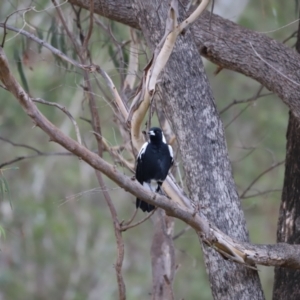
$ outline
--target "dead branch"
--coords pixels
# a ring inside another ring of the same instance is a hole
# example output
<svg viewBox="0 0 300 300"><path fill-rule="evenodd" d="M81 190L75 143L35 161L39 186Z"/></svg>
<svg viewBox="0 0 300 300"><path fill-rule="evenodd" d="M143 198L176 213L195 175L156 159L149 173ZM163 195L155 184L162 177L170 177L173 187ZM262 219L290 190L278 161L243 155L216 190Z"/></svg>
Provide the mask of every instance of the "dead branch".
<svg viewBox="0 0 300 300"><path fill-rule="evenodd" d="M69 111L67 110L65 106L61 105L58 103L53 102L49 102L40 98L33 98L32 101L34 102L56 107L63 111L68 117L70 119L74 126L77 139L78 143L81 144L82 144L81 136L80 133L79 128L76 121Z"/></svg>
<svg viewBox="0 0 300 300"><path fill-rule="evenodd" d="M257 181L263 176L267 173L274 169L275 168L281 165L286 161L284 160L282 161L277 163L273 165L267 169L265 170L256 177L242 193L240 196L240 198L246 197L245 196L246 194Z"/></svg>
<svg viewBox="0 0 300 300"><path fill-rule="evenodd" d="M125 231L129 229L133 228L143 223L149 219L150 219L151 216L155 213L156 209L155 209L149 214L145 216L147 217L145 217L141 220L135 223L130 225L131 224L121 225L121 231Z"/></svg>
<svg viewBox="0 0 300 300"><path fill-rule="evenodd" d="M13 159L0 164L0 169L1 169L9 165L11 165L17 162L28 159L31 159L43 156L73 156L73 154L69 152L45 152L46 153L42 152L36 154L30 155L20 156L16 157Z"/></svg>
<svg viewBox="0 0 300 300"><path fill-rule="evenodd" d="M94 0L90 0L90 15L89 20L90 20L88 32L83 42L82 48L86 51L88 51L88 47L87 49L88 43L92 34L94 18Z"/></svg>
<svg viewBox="0 0 300 300"><path fill-rule="evenodd" d="M229 104L221 110L220 111L219 113L222 114L233 106L237 104L242 104L257 101L255 100L274 94L272 93L267 93L261 94L261 90L262 91L264 87L263 88L262 84L258 90L255 95L247 99L239 100L234 100Z"/></svg>

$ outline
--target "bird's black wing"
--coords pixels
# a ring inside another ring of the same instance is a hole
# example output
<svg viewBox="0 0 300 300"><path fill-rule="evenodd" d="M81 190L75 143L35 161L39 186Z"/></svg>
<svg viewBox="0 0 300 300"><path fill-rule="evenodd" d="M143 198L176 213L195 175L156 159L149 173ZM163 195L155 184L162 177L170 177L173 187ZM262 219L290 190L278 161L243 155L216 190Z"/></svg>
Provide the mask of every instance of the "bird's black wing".
<svg viewBox="0 0 300 300"><path fill-rule="evenodd" d="M144 182L148 181L147 175L145 171L146 164L145 166L144 156L148 145L148 143L145 143L142 147L138 155L136 167L136 178L139 183L143 185ZM146 212L151 212L155 207L152 205L137 198L136 201L136 208L140 208L142 211Z"/></svg>
<svg viewBox="0 0 300 300"><path fill-rule="evenodd" d="M144 178L143 173L143 158L148 145L148 143L145 143L140 150L138 154L136 166L136 177L137 181L139 181L142 185L143 183Z"/></svg>

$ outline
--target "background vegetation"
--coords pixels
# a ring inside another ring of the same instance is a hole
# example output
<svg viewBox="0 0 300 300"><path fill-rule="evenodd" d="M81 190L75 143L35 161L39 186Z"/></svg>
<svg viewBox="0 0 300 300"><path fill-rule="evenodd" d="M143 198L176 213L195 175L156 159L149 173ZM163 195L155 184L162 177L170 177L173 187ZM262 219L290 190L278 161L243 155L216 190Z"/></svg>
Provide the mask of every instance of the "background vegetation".
<svg viewBox="0 0 300 300"><path fill-rule="evenodd" d="M9 93L0 88L0 176L3 192L0 196L0 225L5 230L0 239L0 299L100 299L117 299L117 292L114 265L116 253L116 246L110 214L97 183L93 170L83 162L63 152L60 147L49 142L43 132L32 129L32 123ZM238 191L241 195L260 174L285 159L285 138L288 110L276 96L269 95L250 102L234 105L221 114L226 129L227 141ZM85 143L90 149L97 148L90 125L79 117L88 117L87 102L82 87L82 74L73 68L61 62L48 51L18 34L9 31L5 48L14 72L25 88L27 84L31 95L66 106L78 122ZM283 181L284 163L261 177L244 196L270 191L264 194L242 200L252 243L275 243L279 203ZM21 11L10 18L7 24L33 32L70 56L75 52L62 30L50 1L28 1L10 0L0 2L0 22L4 22L7 16L18 9L36 6L29 12ZM125 247L125 257L123 269L128 299L147 299L151 288L151 264L150 249L152 234L151 219L139 226L124 233ZM199 243L190 230L175 241L177 269L174 290L178 299L211 299L210 289L203 265ZM281 28L297 18L294 2L253 0L248 4L239 21L242 26L262 32L282 42L296 30L297 23ZM207 71L220 112L235 100L246 100L256 95L261 85L251 79L228 70L223 70L215 77L216 66L207 62ZM117 62L118 49L107 32L96 25L90 42L92 55L96 63L108 72L118 88L120 75L127 70ZM111 145L116 145L119 137L115 126L110 106L93 80L104 135ZM134 198L107 180L109 191L120 216L128 220L134 211ZM40 107L42 112L66 133L76 137L72 124L61 111L49 106ZM130 39L129 29L122 25L97 17L104 24L110 27L117 42L125 42ZM266 295L270 300L273 280L273 270L269 267L258 267ZM62 8L74 30L78 32L71 7L66 3ZM147 51L141 48L140 59L142 70L147 58ZM11 144L11 142L31 146L46 154L42 155L31 149ZM81 11L82 25L88 28L87 12ZM2 165L17 157L28 157L6 166ZM185 228L184 224L176 221L175 233ZM122 51L127 62L129 47L125 45ZM295 42L293 38L287 42L292 48ZM105 83L98 77L105 89ZM260 94L268 94L264 89Z"/></svg>

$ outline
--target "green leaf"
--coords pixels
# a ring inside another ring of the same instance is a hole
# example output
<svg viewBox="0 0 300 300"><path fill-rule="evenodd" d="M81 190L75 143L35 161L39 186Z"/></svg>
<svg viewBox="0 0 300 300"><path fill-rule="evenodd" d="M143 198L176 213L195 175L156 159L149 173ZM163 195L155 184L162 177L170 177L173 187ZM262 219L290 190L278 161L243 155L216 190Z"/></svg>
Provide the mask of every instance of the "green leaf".
<svg viewBox="0 0 300 300"><path fill-rule="evenodd" d="M4 200L5 192L5 188L2 177L0 177L0 189L1 199Z"/></svg>
<svg viewBox="0 0 300 300"><path fill-rule="evenodd" d="M23 66L22 62L21 57L17 49L18 48L14 48L14 59L16 60L18 72L19 72L20 78L24 88L28 94L29 92L29 87L27 81L23 68Z"/></svg>
<svg viewBox="0 0 300 300"><path fill-rule="evenodd" d="M36 28L36 30L38 38L41 38L39 39L43 40L43 32L38 28ZM41 53L42 45L40 44L38 44L38 52Z"/></svg>
<svg viewBox="0 0 300 300"><path fill-rule="evenodd" d="M59 43L60 41L60 50L64 53L66 54L67 52L65 38L65 36L62 31L60 34Z"/></svg>
<svg viewBox="0 0 300 300"><path fill-rule="evenodd" d="M3 227L1 225L0 227L0 237L3 237L5 240L6 236L6 233Z"/></svg>
<svg viewBox="0 0 300 300"><path fill-rule="evenodd" d="M113 63L117 70L118 68L119 70L119 63L117 58L116 57L116 52L114 50L112 45L110 44L109 43L108 49L108 53L110 57L113 62Z"/></svg>
<svg viewBox="0 0 300 300"><path fill-rule="evenodd" d="M10 191L8 183L5 177L3 176L2 175L2 179L4 186L4 192L7 193L7 198L10 204L11 208L12 209L13 209L12 204Z"/></svg>

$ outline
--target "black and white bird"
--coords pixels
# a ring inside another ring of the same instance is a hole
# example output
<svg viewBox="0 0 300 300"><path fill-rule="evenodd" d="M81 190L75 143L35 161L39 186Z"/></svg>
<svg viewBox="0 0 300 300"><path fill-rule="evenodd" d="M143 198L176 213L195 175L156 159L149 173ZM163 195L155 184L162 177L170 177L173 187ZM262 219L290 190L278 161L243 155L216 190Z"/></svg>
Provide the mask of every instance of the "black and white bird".
<svg viewBox="0 0 300 300"><path fill-rule="evenodd" d="M161 128L154 127L149 130L150 141L145 143L141 148L138 154L137 160L136 173L136 178L143 186L148 188L153 191L158 192L160 191L163 182L167 176L169 170L173 163L173 151L171 146L167 144ZM136 207L140 209L145 212L151 212L155 207L137 198L136 201Z"/></svg>

